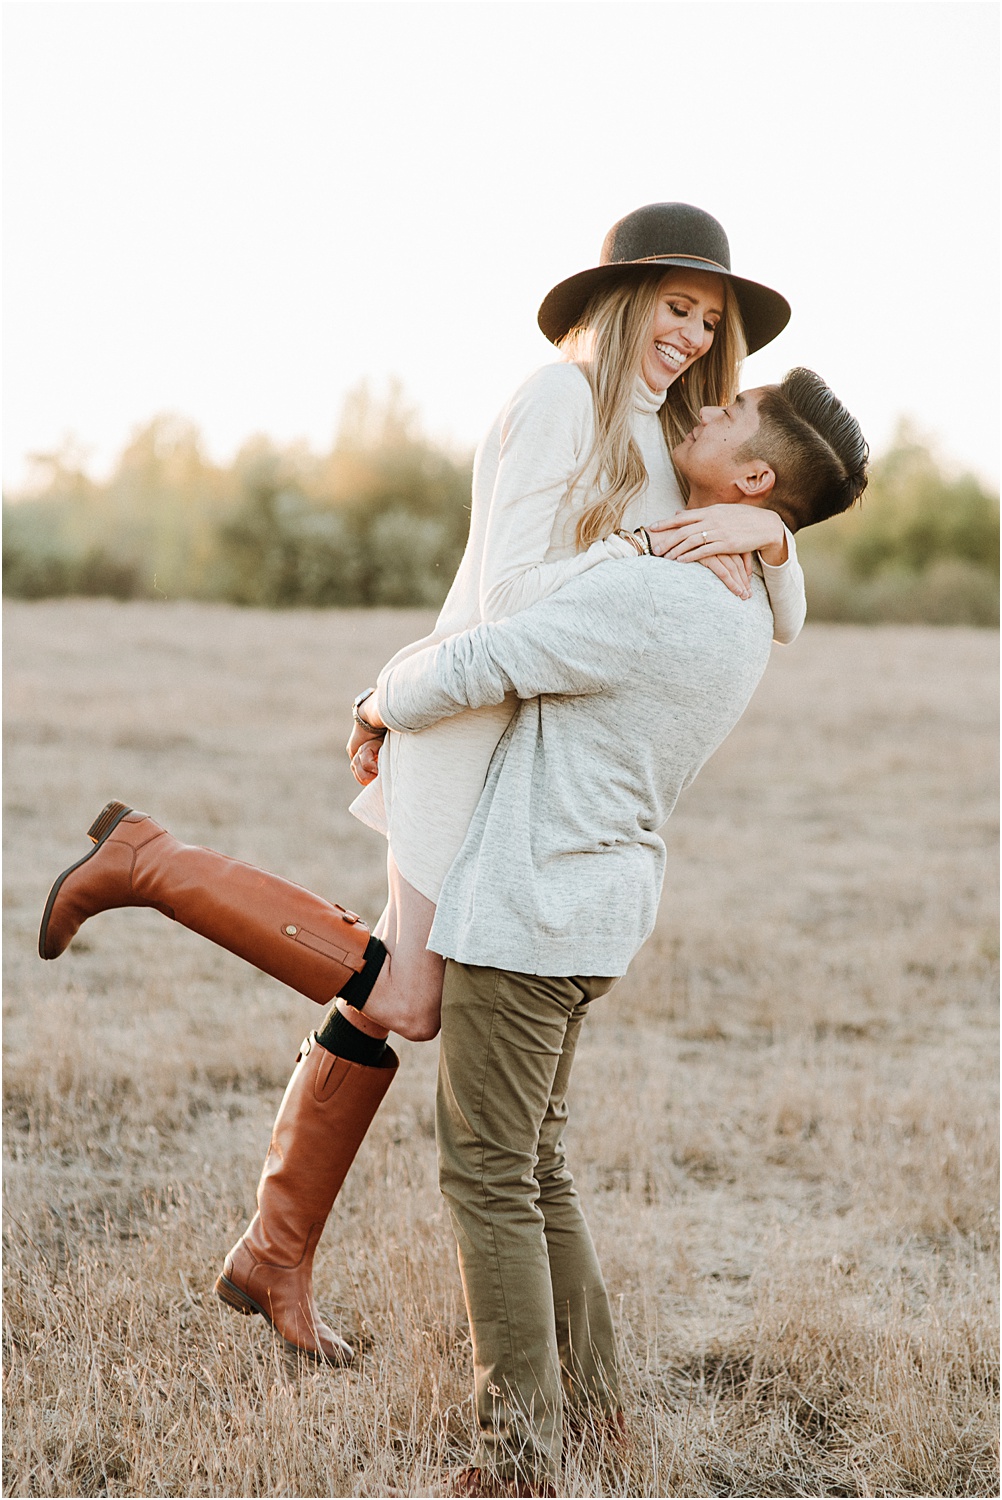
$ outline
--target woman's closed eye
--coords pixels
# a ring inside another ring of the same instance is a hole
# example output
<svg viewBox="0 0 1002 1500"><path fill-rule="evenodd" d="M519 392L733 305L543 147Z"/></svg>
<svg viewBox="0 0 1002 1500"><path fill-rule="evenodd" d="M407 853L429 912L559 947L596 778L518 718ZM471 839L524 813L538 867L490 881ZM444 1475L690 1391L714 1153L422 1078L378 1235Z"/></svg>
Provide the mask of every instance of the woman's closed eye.
<svg viewBox="0 0 1002 1500"><path fill-rule="evenodd" d="M669 302L668 305L672 314L680 319L687 320L693 316L695 309L686 305ZM719 325L719 319L708 318L703 320L703 327L706 332L713 334Z"/></svg>

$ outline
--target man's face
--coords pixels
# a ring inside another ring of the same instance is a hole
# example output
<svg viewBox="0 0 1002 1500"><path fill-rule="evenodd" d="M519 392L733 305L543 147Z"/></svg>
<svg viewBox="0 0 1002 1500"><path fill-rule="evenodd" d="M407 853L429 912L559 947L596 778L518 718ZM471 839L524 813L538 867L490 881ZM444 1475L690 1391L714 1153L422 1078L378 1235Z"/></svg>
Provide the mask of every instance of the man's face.
<svg viewBox="0 0 1002 1500"><path fill-rule="evenodd" d="M759 429L758 403L764 391L759 387L739 394L733 404L727 407L705 407L700 410L698 426L673 450L673 457L679 470L689 482L691 491L690 502L698 492L702 505L707 503L706 497L711 494L717 504L749 499L741 484L756 468L763 468L762 460L737 457L738 453L755 451L747 446Z"/></svg>

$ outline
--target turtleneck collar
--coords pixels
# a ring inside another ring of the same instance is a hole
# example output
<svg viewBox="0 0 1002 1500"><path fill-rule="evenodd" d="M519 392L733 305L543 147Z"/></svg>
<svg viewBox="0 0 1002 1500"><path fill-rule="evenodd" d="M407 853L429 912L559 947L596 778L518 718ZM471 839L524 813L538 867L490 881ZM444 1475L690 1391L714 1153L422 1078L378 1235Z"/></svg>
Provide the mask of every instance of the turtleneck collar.
<svg viewBox="0 0 1002 1500"><path fill-rule="evenodd" d="M667 390L660 392L655 392L651 390L642 374L638 374L635 379L634 392L634 409L640 412L652 414L657 413L663 405L667 395Z"/></svg>

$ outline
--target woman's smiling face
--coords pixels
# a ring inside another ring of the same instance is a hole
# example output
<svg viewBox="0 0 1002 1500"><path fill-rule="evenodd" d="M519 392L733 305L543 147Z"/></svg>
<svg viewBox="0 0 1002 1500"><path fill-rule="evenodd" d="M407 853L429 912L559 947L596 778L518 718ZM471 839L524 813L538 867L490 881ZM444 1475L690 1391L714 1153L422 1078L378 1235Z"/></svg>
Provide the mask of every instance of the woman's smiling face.
<svg viewBox="0 0 1002 1500"><path fill-rule="evenodd" d="M664 392L692 364L709 350L717 327L723 316L725 290L723 278L713 273L679 269L670 271L661 283L650 337L642 359L642 373L649 388L655 392Z"/></svg>

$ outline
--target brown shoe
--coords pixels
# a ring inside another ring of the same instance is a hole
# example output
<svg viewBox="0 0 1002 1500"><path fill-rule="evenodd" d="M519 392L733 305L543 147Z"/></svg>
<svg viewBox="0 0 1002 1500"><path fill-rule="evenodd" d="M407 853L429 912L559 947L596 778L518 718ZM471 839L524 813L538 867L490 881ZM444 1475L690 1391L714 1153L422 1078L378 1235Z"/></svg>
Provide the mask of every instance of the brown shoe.
<svg viewBox="0 0 1002 1500"><path fill-rule="evenodd" d="M214 1288L224 1303L245 1314L259 1313L274 1327L289 1348L317 1363L344 1365L353 1360L353 1350L322 1321L313 1299L312 1268L315 1251L332 1207L360 1145L398 1067L398 1058L388 1047L376 1066L365 1066L339 1058L317 1043L315 1032L305 1039L277 1115L257 1194L258 1209L246 1231L227 1256Z"/></svg>
<svg viewBox="0 0 1002 1500"><path fill-rule="evenodd" d="M335 997L354 974L364 969L369 930L357 915L279 877L202 847L184 845L147 816L115 801L105 807L88 832L95 848L59 876L49 894L39 932L39 955L54 960L64 951L84 921L106 909L130 906L151 907L228 950L323 1006Z"/></svg>

